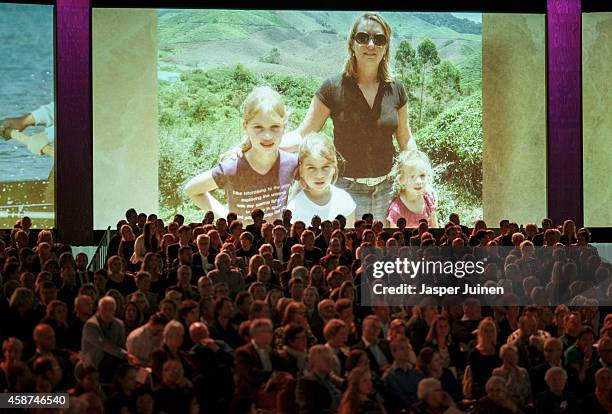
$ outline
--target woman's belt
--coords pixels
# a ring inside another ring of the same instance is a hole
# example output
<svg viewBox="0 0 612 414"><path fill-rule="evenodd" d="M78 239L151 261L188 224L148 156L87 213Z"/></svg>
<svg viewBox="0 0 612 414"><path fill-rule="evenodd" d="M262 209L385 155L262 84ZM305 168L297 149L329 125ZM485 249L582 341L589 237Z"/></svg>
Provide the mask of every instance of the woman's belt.
<svg viewBox="0 0 612 414"><path fill-rule="evenodd" d="M380 184L386 180L389 176L390 175L384 175L386 176L374 177L357 178L341 177L349 181L370 186L375 186Z"/></svg>

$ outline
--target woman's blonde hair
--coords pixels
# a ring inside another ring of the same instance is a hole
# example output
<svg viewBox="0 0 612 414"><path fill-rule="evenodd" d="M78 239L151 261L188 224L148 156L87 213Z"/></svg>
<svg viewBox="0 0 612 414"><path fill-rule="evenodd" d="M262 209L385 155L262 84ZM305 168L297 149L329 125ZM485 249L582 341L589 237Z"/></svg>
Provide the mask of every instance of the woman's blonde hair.
<svg viewBox="0 0 612 414"><path fill-rule="evenodd" d="M354 37L360 24L369 20L380 24L387 39L387 44L384 46L385 50L382 61L379 65L378 74L378 80L384 82L389 82L393 80L389 68L390 52L391 48L392 30L390 26L382 16L377 13L368 12L359 16L355 21L349 33L347 40L348 55L344 66L343 75L346 77L356 78L357 73L356 71L357 63L353 48Z"/></svg>
<svg viewBox="0 0 612 414"><path fill-rule="evenodd" d="M405 188L404 181L405 168L420 162L424 164L428 179L424 184L425 192L432 192L431 179L433 176L433 171L430 160L424 152L417 150L406 150L400 152L396 157L392 168L391 173L394 178L393 185L393 193L396 195L400 194Z"/></svg>
<svg viewBox="0 0 612 414"><path fill-rule="evenodd" d="M304 137L300 145L298 157L298 167L295 171L294 179L299 182L301 189L306 187L300 172L304 162L307 157L321 157L330 163L334 168L334 175L332 180L332 184L335 183L340 173L339 168L343 164L343 160L336 150L332 139L321 133L310 133Z"/></svg>
<svg viewBox="0 0 612 414"><path fill-rule="evenodd" d="M485 318L481 320L476 331L477 341L478 345L482 344L483 338L484 340L483 331L485 326L489 325L493 327L495 332L495 336L493 342L495 345L497 342L497 336L498 330L494 320L490 317L485 317Z"/></svg>
<svg viewBox="0 0 612 414"><path fill-rule="evenodd" d="M242 105L241 109L244 128L258 114L262 112L270 112L276 114L285 126L288 120L288 115L285 104L281 95L269 86L258 86L253 89L246 98ZM253 147L249 138L245 133L240 148L243 154Z"/></svg>

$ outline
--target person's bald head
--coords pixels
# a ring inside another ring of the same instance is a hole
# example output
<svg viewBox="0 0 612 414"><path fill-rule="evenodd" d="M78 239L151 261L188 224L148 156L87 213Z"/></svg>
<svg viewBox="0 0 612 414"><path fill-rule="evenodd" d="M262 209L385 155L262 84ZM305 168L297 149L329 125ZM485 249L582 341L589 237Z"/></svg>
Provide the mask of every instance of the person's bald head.
<svg viewBox="0 0 612 414"><path fill-rule="evenodd" d="M117 305L115 299L110 296L106 296L99 300L97 312L99 317L105 322L109 323L113 320L116 310Z"/></svg>
<svg viewBox="0 0 612 414"><path fill-rule="evenodd" d="M209 331L207 326L203 323L198 321L193 323L189 327L189 331L190 337L195 344L200 343L201 341L210 337Z"/></svg>
<svg viewBox="0 0 612 414"><path fill-rule="evenodd" d="M56 344L55 333L51 326L46 324L41 323L36 326L33 333L33 338L36 344L37 348L43 351L49 351L54 349Z"/></svg>
<svg viewBox="0 0 612 414"><path fill-rule="evenodd" d="M91 315L93 312L93 307L94 305L93 298L90 296L82 294L75 298L74 307L76 313L86 314Z"/></svg>

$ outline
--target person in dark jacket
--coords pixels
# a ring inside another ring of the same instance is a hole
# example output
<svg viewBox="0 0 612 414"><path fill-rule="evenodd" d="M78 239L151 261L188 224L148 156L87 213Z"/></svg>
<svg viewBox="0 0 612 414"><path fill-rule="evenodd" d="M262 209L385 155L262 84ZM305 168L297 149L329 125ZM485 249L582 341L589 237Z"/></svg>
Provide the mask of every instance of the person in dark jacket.
<svg viewBox="0 0 612 414"><path fill-rule="evenodd" d="M567 374L565 370L560 367L553 367L548 369L545 375L545 380L549 389L537 395L535 399L535 414L577 414L579 411L579 404L574 395L566 390Z"/></svg>
<svg viewBox="0 0 612 414"><path fill-rule="evenodd" d="M332 350L324 345L314 345L309 352L309 356L310 372L299 379L296 388L296 399L299 409L299 414L328 414L335 413L339 406L342 395L334 378L331 374L332 368L333 355Z"/></svg>
<svg viewBox="0 0 612 414"><path fill-rule="evenodd" d="M251 324L249 333L251 340L248 344L240 347L236 350L234 358L235 380L234 400L232 407L232 411L238 413L249 412L252 404L256 401L258 395L270 378L273 371L279 369L278 353L273 349L272 344L273 334L272 325L269 319L255 319Z"/></svg>

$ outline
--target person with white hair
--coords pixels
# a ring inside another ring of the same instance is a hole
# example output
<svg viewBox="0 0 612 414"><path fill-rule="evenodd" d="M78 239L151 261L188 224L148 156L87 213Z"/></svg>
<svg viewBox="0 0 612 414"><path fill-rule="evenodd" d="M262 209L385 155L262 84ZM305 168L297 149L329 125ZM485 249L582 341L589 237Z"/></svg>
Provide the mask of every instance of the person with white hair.
<svg viewBox="0 0 612 414"><path fill-rule="evenodd" d="M457 407L450 394L443 390L440 381L434 378L425 378L418 383L417 396L419 401L410 407L410 414L431 414L435 413L454 414L460 414L461 412Z"/></svg>
<svg viewBox="0 0 612 414"><path fill-rule="evenodd" d="M506 380L502 377L492 375L485 384L486 395L477 401L475 407L475 414L522 414L523 412L507 395Z"/></svg>
<svg viewBox="0 0 612 414"><path fill-rule="evenodd" d="M574 394L566 390L567 380L568 376L566 372L562 367L557 366L548 369L545 375L545 380L549 390L542 392L535 397L535 408L536 414L543 413L559 413L563 412L567 414L575 413L579 413L579 403Z"/></svg>
<svg viewBox="0 0 612 414"><path fill-rule="evenodd" d="M125 348L126 337L124 323L115 317L116 305L115 299L110 296L106 296L99 300L96 314L89 319L85 324L83 328L81 352L80 358L82 367L93 367L99 369L101 382L109 382L113 375L115 368L125 360L133 364L139 363L138 358L128 352Z"/></svg>
<svg viewBox="0 0 612 414"><path fill-rule="evenodd" d="M508 398L511 398L518 406L525 406L531 402L531 385L528 372L525 368L518 366L519 357L517 348L513 345L503 344L500 350L500 358L502 361L502 365L494 369L492 374L506 379L507 390Z"/></svg>
<svg viewBox="0 0 612 414"><path fill-rule="evenodd" d="M187 353L181 349L185 334L185 329L181 322L175 320L171 320L164 326L162 343L160 347L151 353L151 367L153 375L153 379L160 385L162 378L163 364L170 359L176 359L180 361L186 374L190 376L193 371L193 367Z"/></svg>

